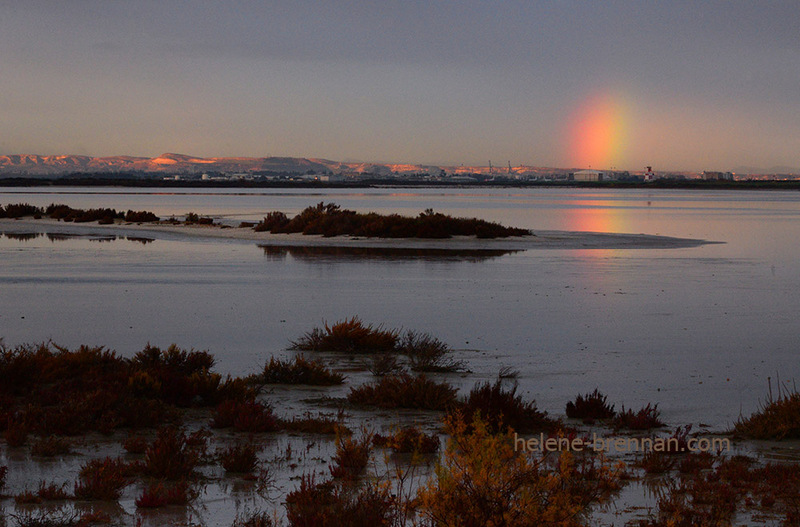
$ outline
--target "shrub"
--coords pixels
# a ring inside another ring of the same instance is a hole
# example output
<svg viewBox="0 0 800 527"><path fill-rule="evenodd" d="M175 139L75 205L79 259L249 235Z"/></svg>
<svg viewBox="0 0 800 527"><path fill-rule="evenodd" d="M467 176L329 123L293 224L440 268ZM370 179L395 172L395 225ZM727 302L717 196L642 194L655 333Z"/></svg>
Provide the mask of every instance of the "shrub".
<svg viewBox="0 0 800 527"><path fill-rule="evenodd" d="M39 208L26 203L19 203L17 204L8 204L4 209L0 206L0 217L13 218L20 218L26 216L32 216L43 211Z"/></svg>
<svg viewBox="0 0 800 527"><path fill-rule="evenodd" d="M397 500L386 485L380 485L370 482L358 489L350 486L339 487L330 482L317 484L312 476L303 475L299 488L289 493L286 498L287 519L292 527L336 527L344 525L353 526L387 526L395 525L399 516Z"/></svg>
<svg viewBox="0 0 800 527"><path fill-rule="evenodd" d="M96 459L88 462L81 467L79 481L75 483L74 494L77 499L86 500L115 501L121 496L123 488L127 485L131 469L123 460L108 457L103 459Z"/></svg>
<svg viewBox="0 0 800 527"><path fill-rule="evenodd" d="M148 486L136 500L135 504L137 508L158 508L171 505L186 505L192 501L197 497L197 493L188 482L182 480L169 484L162 482L157 482Z"/></svg>
<svg viewBox="0 0 800 527"><path fill-rule="evenodd" d="M676 466L676 461L674 457L660 451L651 450L644 453L637 463L638 466L645 470L646 474L662 474L670 471Z"/></svg>
<svg viewBox="0 0 800 527"><path fill-rule="evenodd" d="M430 525L456 525L468 527L516 525L522 526L545 525L575 526L584 524L581 515L602 498L606 489L618 485L620 470L604 465L593 468L593 481L587 481L586 474L580 471L569 452L562 452L555 469L547 470L544 458L538 458L514 449L514 434L509 430L495 434L483 419L478 416L468 424L456 414L445 419L445 429L450 437L443 459L434 476L418 492L416 503L420 514Z"/></svg>
<svg viewBox="0 0 800 527"><path fill-rule="evenodd" d="M258 231L269 231L273 233L302 233L308 235L314 234L329 237L346 235L368 237L399 238L447 238L458 235L487 238L530 235L530 230L505 227L499 224L474 218L456 218L435 212L429 209L414 217L407 217L396 214L382 215L372 212L366 214L342 209L337 204L320 202L316 205L308 207L291 219L281 212L270 213L254 229Z"/></svg>
<svg viewBox="0 0 800 527"><path fill-rule="evenodd" d="M157 437L145 453L144 465L143 469L145 474L150 477L173 480L180 480L189 478L194 475L194 470L199 463L201 455L205 447L204 441L197 445L192 443L191 439L181 430L171 427L164 427L158 431Z"/></svg>
<svg viewBox="0 0 800 527"><path fill-rule="evenodd" d="M15 503L19 505L32 504L40 504L44 500L35 493L28 490L26 490L21 493L16 495L14 498Z"/></svg>
<svg viewBox="0 0 800 527"><path fill-rule="evenodd" d="M270 432L278 429L278 422L273 413L272 407L252 400L240 401L227 400L220 404L216 409L211 424L212 428L228 428L232 427L238 431L256 433Z"/></svg>
<svg viewBox="0 0 800 527"><path fill-rule="evenodd" d="M336 453L333 459L333 463L329 468L332 476L337 479L353 480L360 476L366 468L371 451L372 435L365 434L361 439L357 440L353 439L352 436L337 436L336 443Z"/></svg>
<svg viewBox="0 0 800 527"><path fill-rule="evenodd" d="M366 325L357 317L335 323L330 326L325 322L324 328L315 328L296 341L291 343L291 349L307 351L326 351L356 353L372 353L390 351L394 351L398 340L398 333L394 330L385 330L380 326L374 327L370 324Z"/></svg>
<svg viewBox="0 0 800 527"><path fill-rule="evenodd" d="M538 410L534 401L525 402L520 395L516 394L517 384L512 385L509 389L504 389L502 380L497 380L493 385L488 382L476 384L465 399L454 409L462 414L467 423L471 422L478 413L486 422L488 429L493 432L500 432L509 427L518 432L528 432L542 430L546 431L558 428L561 423L547 416L546 412Z"/></svg>
<svg viewBox="0 0 800 527"><path fill-rule="evenodd" d="M69 454L71 451L71 443L65 439L51 436L46 438L42 438L35 442L31 447L31 454L35 456L48 457L56 457L54 456Z"/></svg>
<svg viewBox="0 0 800 527"><path fill-rule="evenodd" d="M398 351L409 357L411 369L415 371L428 372L452 372L464 370L465 366L464 361L452 359L452 349L445 343L427 333L419 333L409 330L403 336L398 345Z"/></svg>
<svg viewBox="0 0 800 527"><path fill-rule="evenodd" d="M596 419L607 419L611 418L615 415L614 406L607 403L607 397L595 389L592 393L584 395L578 395L574 402L568 402L566 406L566 413L567 417L592 421Z"/></svg>
<svg viewBox="0 0 800 527"><path fill-rule="evenodd" d="M138 211L128 210L123 219L127 222L141 223L150 222L156 222L161 219L153 213L148 211Z"/></svg>
<svg viewBox="0 0 800 527"><path fill-rule="evenodd" d="M635 414L631 409L625 410L624 405L621 412L614 417L612 423L615 429L642 430L647 430L664 426L664 424L659 417L660 413L657 408L657 404L652 406L649 403Z"/></svg>
<svg viewBox="0 0 800 527"><path fill-rule="evenodd" d="M382 377L378 382L351 388L347 398L350 403L372 405L387 408L402 408L436 410L444 410L456 403L456 389L446 383L438 383L421 375L413 376L406 374L399 375Z"/></svg>
<svg viewBox="0 0 800 527"><path fill-rule="evenodd" d="M6 466L0 466L0 492L5 486L8 473L8 467Z"/></svg>
<svg viewBox="0 0 800 527"><path fill-rule="evenodd" d="M255 471L259 464L258 455L262 448L252 443L237 443L217 452L217 456L226 472L251 474Z"/></svg>
<svg viewBox="0 0 800 527"><path fill-rule="evenodd" d="M302 356L298 356L293 360L282 360L272 357L265 367L261 379L266 384L296 384L319 385L324 386L342 384L344 380L344 376L338 373L333 372L320 362L306 359Z"/></svg>
<svg viewBox="0 0 800 527"><path fill-rule="evenodd" d="M755 439L800 439L800 392L795 391L780 396L777 400L773 401L766 405L746 419L739 419L734 428L734 432L742 436Z"/></svg>
<svg viewBox="0 0 800 527"><path fill-rule="evenodd" d="M438 451L440 446L440 442L437 434L426 434L414 426L407 426L398 429L388 436L383 436L377 433L372 440L374 444L381 447L390 448L396 453L409 453L432 454Z"/></svg>

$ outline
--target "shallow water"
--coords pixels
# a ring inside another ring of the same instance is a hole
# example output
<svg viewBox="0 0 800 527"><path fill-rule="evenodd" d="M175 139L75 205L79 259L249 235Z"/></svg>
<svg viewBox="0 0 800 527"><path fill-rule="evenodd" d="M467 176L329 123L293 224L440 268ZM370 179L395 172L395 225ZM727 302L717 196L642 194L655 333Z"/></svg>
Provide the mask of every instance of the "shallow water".
<svg viewBox="0 0 800 527"><path fill-rule="evenodd" d="M0 239L0 333L8 345L50 339L70 347L83 343L106 345L128 356L148 343L208 349L217 356L219 370L236 374L251 373L271 354L284 350L288 342L319 323L359 315L367 321L431 332L462 351L475 375L465 382L494 376L501 364L520 369L519 385L549 411L562 412L564 403L578 393L600 387L618 407L657 402L670 423L701 422L720 430L757 407L767 394L767 378L789 380L799 375L795 348L799 302L800 193L782 192L542 189L421 189L307 192L295 190L160 191L162 190L71 189L0 189L0 202L63 203L76 207L109 207L153 210L163 216L195 211L231 220L255 219L275 208L291 214L316 201L335 201L348 208L412 214L429 207L460 216L478 216L528 228L642 233L701 238L725 243L686 249L525 251L482 258L405 254L362 258L357 255L270 251L249 242L168 238L146 243L124 239Z"/></svg>
<svg viewBox="0 0 800 527"><path fill-rule="evenodd" d="M536 189L409 189L337 190L323 193L298 191L184 191L44 188L40 189L0 189L0 203L65 203L74 207L152 210L163 217L192 211L229 221L256 220L271 209L292 213L324 199L358 210L415 214L428 207L457 216L476 216L530 229L639 233L699 238L725 243L678 249L594 250L543 250L461 255L406 251L370 252L263 248L252 242L188 238L166 233L144 237L107 236L20 235L19 228L0 237L0 335L8 345L52 339L62 345L106 345L129 357L149 343L208 349L217 357L217 371L238 375L255 373L272 354L286 355L289 342L320 323L358 315L370 322L431 332L456 348L473 373L446 378L466 391L477 381L494 378L504 365L519 370L519 390L550 412L563 416L565 402L599 387L618 408L657 403L669 425L694 424L694 430L724 430L766 398L769 377L773 386L800 376L796 348L800 302L800 193L789 192ZM272 501L261 501L234 479L211 484L195 510L173 511L177 520L227 524L242 507L276 507L300 471L277 470L281 490ZM7 452L2 460L16 474L8 486L17 492L43 478L73 479L84 456L46 463L32 462L25 453ZM281 415L302 413L307 391L274 390L269 396ZM410 417L391 412L375 415L353 411L350 424L373 418L376 428ZM653 503L639 484L625 490L620 505ZM321 441L314 448L316 458L330 458L331 441ZM136 488L128 488L121 508L132 514ZM367 372L348 371L349 386L369 379ZM281 451L293 438L278 436L272 450ZM347 386L321 391L335 397L345 395ZM599 516L605 524L620 521L611 511ZM298 469L326 470L316 459ZM156 515L150 524L164 523L166 517Z"/></svg>

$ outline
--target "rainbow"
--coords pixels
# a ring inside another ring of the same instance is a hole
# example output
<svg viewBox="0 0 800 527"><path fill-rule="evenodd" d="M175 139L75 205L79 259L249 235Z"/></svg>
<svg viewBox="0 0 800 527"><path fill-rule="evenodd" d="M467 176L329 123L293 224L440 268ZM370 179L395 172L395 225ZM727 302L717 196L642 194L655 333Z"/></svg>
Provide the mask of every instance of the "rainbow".
<svg viewBox="0 0 800 527"><path fill-rule="evenodd" d="M569 117L567 133L567 158L572 167L589 168L601 170L620 167L625 161L625 149L627 145L628 112L620 96L610 93L594 94L585 99Z"/></svg>

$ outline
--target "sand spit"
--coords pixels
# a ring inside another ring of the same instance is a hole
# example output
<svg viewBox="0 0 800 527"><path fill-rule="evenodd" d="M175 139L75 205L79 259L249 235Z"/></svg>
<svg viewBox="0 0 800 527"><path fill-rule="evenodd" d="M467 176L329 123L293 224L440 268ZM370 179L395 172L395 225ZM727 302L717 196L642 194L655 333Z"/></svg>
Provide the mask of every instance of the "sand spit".
<svg viewBox="0 0 800 527"><path fill-rule="evenodd" d="M249 228L220 225L211 226L158 223L117 223L110 225L100 225L96 223L67 223L47 218L35 219L0 219L0 231L15 233L33 232L72 235L99 236L117 235L149 237L160 239L210 238L247 241L276 246L311 247L396 248L450 250L507 250L511 251L537 249L662 249L694 247L717 242L695 239L679 238L653 235L558 231L536 231L534 236L487 239L460 236L447 239L426 239L404 238L395 239L350 237L343 236L327 238L318 235L286 234L274 234L266 232L256 232Z"/></svg>

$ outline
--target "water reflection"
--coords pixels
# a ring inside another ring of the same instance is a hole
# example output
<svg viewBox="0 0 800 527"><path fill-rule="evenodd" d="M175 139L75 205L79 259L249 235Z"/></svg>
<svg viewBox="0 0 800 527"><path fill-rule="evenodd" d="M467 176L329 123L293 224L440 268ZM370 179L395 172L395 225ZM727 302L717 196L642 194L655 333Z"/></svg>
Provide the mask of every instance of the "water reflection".
<svg viewBox="0 0 800 527"><path fill-rule="evenodd" d="M62 233L40 232L1 232L0 234L10 240L26 242L40 238L45 237L51 242L62 242L81 239L98 242L109 242L119 240L125 240L146 245L153 242L154 238L131 236L103 235L86 235Z"/></svg>
<svg viewBox="0 0 800 527"><path fill-rule="evenodd" d="M270 260L281 260L289 256L295 259L307 261L342 260L368 260L391 261L418 260L441 261L483 261L518 252L518 250L459 250L428 248L355 247L339 246L295 246L273 245L258 245Z"/></svg>

